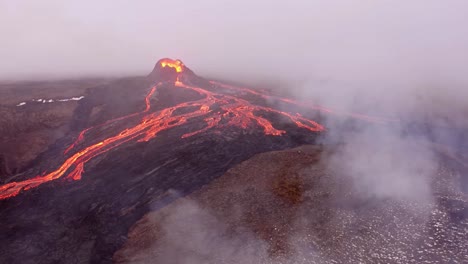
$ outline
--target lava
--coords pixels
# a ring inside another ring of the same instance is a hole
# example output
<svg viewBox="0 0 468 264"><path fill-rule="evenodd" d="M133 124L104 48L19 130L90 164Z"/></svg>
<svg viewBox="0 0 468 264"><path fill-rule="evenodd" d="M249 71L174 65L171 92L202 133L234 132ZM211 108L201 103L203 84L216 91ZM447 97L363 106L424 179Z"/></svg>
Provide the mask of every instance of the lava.
<svg viewBox="0 0 468 264"><path fill-rule="evenodd" d="M347 116L357 119L365 120L365 121L385 124L389 122L396 122L399 120L389 118L370 116L362 114L339 111L322 106L308 103L301 102L287 98L271 95L266 94L252 89L230 85L214 81L210 81L211 84L219 86L230 90L239 91L255 95L260 97L264 99L270 99L281 102L290 104L304 108L308 109L315 110L329 114L335 114Z"/></svg>
<svg viewBox="0 0 468 264"><path fill-rule="evenodd" d="M92 129L93 129L107 125L115 122L118 121L130 118L137 115L148 112L150 109L150 99L153 95L155 93L156 89L157 86L161 85L161 83L157 84L159 85L154 86L146 96L145 99L146 108L141 112L139 112L124 116L109 120L99 125L92 127L90 127L80 132L77 138L64 152L65 155L79 143L84 140L85 137L84 137L86 133Z"/></svg>
<svg viewBox="0 0 468 264"><path fill-rule="evenodd" d="M228 94L223 93L223 89L234 89L247 91L265 98L272 97L250 89L231 86L220 83L211 82L218 90L214 92L180 81L178 77L175 82L171 82L175 88L194 91L201 95L201 99L181 103L155 112L151 112L151 99L157 90L168 82L158 84L152 87L145 97L146 107L142 111L110 120L97 126L87 128L79 133L77 138L63 153L68 156L58 168L50 172L42 174L26 180L8 183L0 186L0 200L15 196L24 191L35 188L44 183L63 178L71 180L80 180L85 169L86 163L96 157L128 142L145 142L153 139L162 131L183 125L195 118L202 118L205 127L194 131L189 131L180 137L187 138L207 131L211 129L218 131L226 127L238 127L244 129L256 127L260 127L265 135L276 136L285 135L286 131L275 128L271 121L260 115L264 112L284 117L298 127L314 132L324 131L324 126L299 114L293 114L268 107L256 105L244 99ZM100 141L78 149L80 144L85 145L85 135L99 127L103 127L110 124L133 118L137 118L141 121L132 127L127 128ZM182 74L185 66L180 60L164 59L160 61L161 68L168 67L173 68L178 74ZM296 104L297 103L288 99L276 98L280 101ZM188 108L195 109L190 112L176 110ZM73 154L67 155L74 150Z"/></svg>
<svg viewBox="0 0 468 264"><path fill-rule="evenodd" d="M177 73L181 73L183 70L185 66L184 65L180 60L162 59L160 62L160 64L162 68L169 67L175 69L175 70Z"/></svg>

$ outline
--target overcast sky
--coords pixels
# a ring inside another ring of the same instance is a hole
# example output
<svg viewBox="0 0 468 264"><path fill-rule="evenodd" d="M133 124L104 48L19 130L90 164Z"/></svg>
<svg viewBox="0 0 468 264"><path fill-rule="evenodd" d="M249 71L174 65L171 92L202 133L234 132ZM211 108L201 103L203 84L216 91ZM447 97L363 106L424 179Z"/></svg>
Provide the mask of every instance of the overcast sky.
<svg viewBox="0 0 468 264"><path fill-rule="evenodd" d="M468 1L444 0L404 0L375 1L371 0L325 1L219 0L200 0L196 1L178 0L165 1L95 0L72 1L68 0L0 0L0 30L1 40L0 59L0 79L43 77L65 77L85 75L115 74L122 75L148 73L158 58L165 57L180 58L195 71L206 74L261 76L280 75L293 78L301 78L305 75L327 78L337 73L344 78L367 78L369 72L379 75L372 78L390 78L411 72L414 76L439 74L449 78L460 78L467 73L468 48Z"/></svg>

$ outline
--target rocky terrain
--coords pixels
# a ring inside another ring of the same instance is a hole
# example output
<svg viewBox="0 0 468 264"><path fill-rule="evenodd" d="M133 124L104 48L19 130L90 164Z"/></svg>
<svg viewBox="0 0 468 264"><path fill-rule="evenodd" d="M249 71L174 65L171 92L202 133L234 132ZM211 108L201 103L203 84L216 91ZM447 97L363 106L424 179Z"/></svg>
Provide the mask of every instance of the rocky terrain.
<svg viewBox="0 0 468 264"><path fill-rule="evenodd" d="M442 159L436 174L432 176L432 187L436 197L432 203L414 203L389 199L385 200L364 198L354 189L349 177L340 174L328 165L327 156L333 155L333 149L328 147L305 146L294 149L259 154L231 169L225 174L187 197L181 198L162 209L147 214L131 229L125 246L113 255L116 263L465 263L468 258L466 235L468 231L468 210L467 195L460 190L460 177L466 177L466 166Z"/></svg>
<svg viewBox="0 0 468 264"><path fill-rule="evenodd" d="M174 80L180 76L177 72L165 69L159 61L152 74L146 78L126 78L89 88L85 93L83 99L78 101L68 124L69 132L53 142L19 174L14 174L5 178L1 187L0 216L0 262L9 263L111 263L113 254L126 240L128 229L148 211L165 205L178 198L194 191L225 173L228 168L261 152L283 149L313 143L318 135L305 121L299 122L300 126L281 116L280 112L269 113L251 112L255 102L261 105L259 109L268 110L266 100L254 94L236 92L210 83L196 76L187 68L183 86ZM211 128L208 116L220 113L219 126ZM152 87L159 81L164 81L153 94ZM166 113L167 109L174 109L171 115L157 116ZM137 136L142 139L152 135L148 140L130 140ZM84 164L73 164L79 160L83 154ZM103 150L101 142L110 142ZM207 111L204 100L213 111ZM80 130L86 132L82 138ZM177 190L177 195L173 195L173 190Z"/></svg>
<svg viewBox="0 0 468 264"><path fill-rule="evenodd" d="M8 82L0 83L0 153L0 178L21 172L38 155L45 150L58 139L70 132L70 125L74 111L78 104L78 100L73 100L85 95L87 89L108 82L100 80L82 80L19 82Z"/></svg>
<svg viewBox="0 0 468 264"><path fill-rule="evenodd" d="M178 60L160 59L149 76L71 83L68 89L58 89L63 83L52 85L51 90L6 88L1 92L9 99L2 102L0 153L0 263L347 263L462 263L467 261L467 167L461 147L438 142L425 142L437 155L437 171L430 175L432 200L410 201L362 195L349 176L330 162L341 143L323 145L323 136L334 133L322 125L324 112L340 122L345 134L358 130L364 123L384 127L382 120L360 115L333 113L326 109L301 103L261 91L208 80L198 76ZM404 134L426 133L428 129L424 124L405 127ZM459 133L461 139L467 133Z"/></svg>

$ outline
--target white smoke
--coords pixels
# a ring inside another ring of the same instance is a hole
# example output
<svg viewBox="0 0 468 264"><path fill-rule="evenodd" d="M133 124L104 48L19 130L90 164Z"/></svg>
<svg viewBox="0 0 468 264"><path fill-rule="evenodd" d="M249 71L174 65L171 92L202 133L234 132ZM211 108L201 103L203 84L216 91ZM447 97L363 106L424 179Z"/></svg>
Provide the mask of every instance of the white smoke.
<svg viewBox="0 0 468 264"><path fill-rule="evenodd" d="M359 132L345 131L340 132L340 139L343 143L334 153L328 161L328 165L332 171L351 178L357 193L363 198L384 200L385 199L392 199L409 202L432 202L432 193L431 180L438 168L438 163L433 151L427 143L427 139L423 136L404 135L403 131L391 126L368 126ZM329 136L325 140L330 140Z"/></svg>
<svg viewBox="0 0 468 264"><path fill-rule="evenodd" d="M149 248L132 257L132 263L188 263L192 264L211 263L244 263L248 264L265 263L269 259L267 251L268 247L266 243L246 233L245 235L234 235L230 234L224 222L218 219L207 210L202 208L196 203L188 199L180 199L176 206L171 206L169 210L164 209L164 216L160 219L152 219L153 223L158 224L160 231L159 235L153 238L157 238L153 245Z"/></svg>

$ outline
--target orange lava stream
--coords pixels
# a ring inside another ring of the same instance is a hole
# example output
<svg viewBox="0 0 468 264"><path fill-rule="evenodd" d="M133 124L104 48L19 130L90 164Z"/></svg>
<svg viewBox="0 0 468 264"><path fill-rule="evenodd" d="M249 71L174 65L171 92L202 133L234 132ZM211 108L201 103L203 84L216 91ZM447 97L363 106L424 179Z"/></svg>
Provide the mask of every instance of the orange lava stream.
<svg viewBox="0 0 468 264"><path fill-rule="evenodd" d="M80 132L77 138L64 152L65 155L79 143L84 140L84 136L89 130L93 129L107 125L114 122L126 119L148 112L150 109L150 99L153 95L155 93L156 89L157 86L161 85L161 83L152 88L145 98L145 101L146 107L144 111L135 113L128 115L112 119L109 120L103 123L93 127L90 127Z"/></svg>
<svg viewBox="0 0 468 264"><path fill-rule="evenodd" d="M230 85L214 81L210 81L211 84L236 91L240 91L256 95L265 99L272 99L283 102L291 104L305 108L316 110L329 114L335 114L349 116L353 118L364 120L369 122L382 123L394 122L398 122L397 119L378 117L374 116L370 116L362 114L345 112L341 111L333 110L329 108L318 105L309 104L302 102L296 101L288 98L278 97L280 96L267 95L252 89Z"/></svg>
<svg viewBox="0 0 468 264"><path fill-rule="evenodd" d="M0 199L5 199L17 195L21 192L34 188L40 185L63 177L72 180L80 180L86 163L90 160L129 141L144 142L153 139L160 132L186 123L193 118L201 117L206 124L204 128L183 134L181 138L187 138L211 129L219 129L229 126L236 126L244 129L251 127L258 126L262 128L265 135L279 136L285 134L287 131L276 129L268 119L257 115L259 111L273 113L285 117L298 126L313 132L325 130L323 126L298 114L295 115L267 107L254 105L247 101L234 96L213 92L197 87L184 84L178 80L174 83L175 88L192 90L202 95L202 99L181 103L157 112L149 113L151 106L150 101L152 96L162 83L158 84L151 89L145 98L146 107L143 111L110 120L100 125L83 130L65 152L66 154L76 147L83 140L86 133L91 130L115 122L133 117L142 116L141 122L134 126L123 130L117 134L79 150L67 158L60 167L53 171L23 181L13 182L0 186ZM193 112L176 114L176 110L189 107L194 108ZM182 70L183 64L165 64L163 60L161 64L173 67L178 71L178 66ZM217 111L212 109L215 104Z"/></svg>

